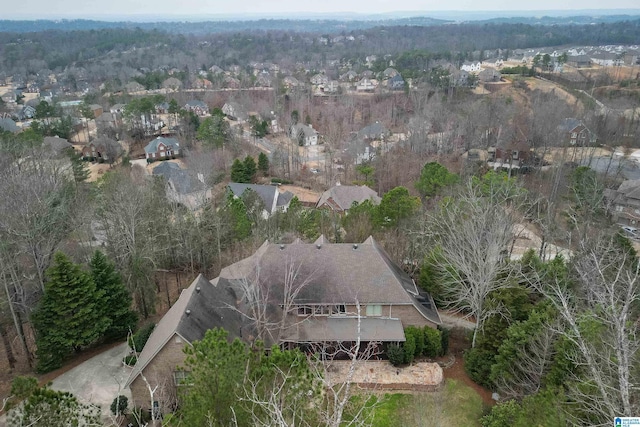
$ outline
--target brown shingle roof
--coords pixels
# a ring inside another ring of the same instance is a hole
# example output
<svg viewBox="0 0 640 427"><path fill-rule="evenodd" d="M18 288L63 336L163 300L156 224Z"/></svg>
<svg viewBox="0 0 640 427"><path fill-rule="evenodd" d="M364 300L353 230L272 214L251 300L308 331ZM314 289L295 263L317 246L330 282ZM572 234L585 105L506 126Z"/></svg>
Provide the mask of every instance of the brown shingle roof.
<svg viewBox="0 0 640 427"><path fill-rule="evenodd" d="M354 201L355 202L361 203L367 200L371 200L374 205L380 204L381 199L375 191L366 186L349 186L337 185L324 192L317 203L317 207L320 207L324 205L329 205L332 209L336 209L344 211L350 209Z"/></svg>

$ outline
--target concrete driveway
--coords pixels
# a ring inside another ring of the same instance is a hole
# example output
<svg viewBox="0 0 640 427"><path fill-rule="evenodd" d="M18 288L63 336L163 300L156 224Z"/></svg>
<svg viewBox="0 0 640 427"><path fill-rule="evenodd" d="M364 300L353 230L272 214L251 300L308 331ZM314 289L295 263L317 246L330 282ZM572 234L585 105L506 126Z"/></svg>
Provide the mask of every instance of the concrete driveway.
<svg viewBox="0 0 640 427"><path fill-rule="evenodd" d="M114 398L119 394L126 395L131 403L130 390L124 389L124 385L132 369L123 364L122 360L129 352L128 344L125 342L90 359L56 378L52 383L52 389L71 392L82 402L100 405L103 415L110 415L110 406Z"/></svg>

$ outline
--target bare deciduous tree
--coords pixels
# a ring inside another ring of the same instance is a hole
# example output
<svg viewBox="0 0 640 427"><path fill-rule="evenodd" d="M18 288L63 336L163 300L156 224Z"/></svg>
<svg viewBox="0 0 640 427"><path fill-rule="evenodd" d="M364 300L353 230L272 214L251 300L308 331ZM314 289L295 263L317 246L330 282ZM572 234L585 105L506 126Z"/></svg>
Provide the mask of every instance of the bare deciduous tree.
<svg viewBox="0 0 640 427"><path fill-rule="evenodd" d="M569 373L570 378L567 393L578 405L579 410L569 413L576 425L608 425L615 416L634 416L640 408L638 397L638 388L633 378L637 372L640 343L637 334L640 318L637 311L637 304L640 299L640 267L634 254L623 249L610 238L599 238L592 242L583 243L581 253L577 255L571 266L576 282L576 286L570 286L563 277L535 277L530 280L531 285L552 303L562 320L562 327L556 331L571 344L572 349L566 352L565 357L577 368Z"/></svg>
<svg viewBox="0 0 640 427"><path fill-rule="evenodd" d="M500 312L500 306L487 304L492 292L509 286L510 267L507 261L508 251L514 237L514 225L516 224L517 206L508 206L509 194L508 189L493 189L490 182L485 190L469 181L457 198L443 205L436 214L429 215L427 219L430 236L437 245L441 256L435 257L436 266L440 272L443 280L444 300L453 308L475 318L476 325L471 346L475 346L476 336L488 318Z"/></svg>

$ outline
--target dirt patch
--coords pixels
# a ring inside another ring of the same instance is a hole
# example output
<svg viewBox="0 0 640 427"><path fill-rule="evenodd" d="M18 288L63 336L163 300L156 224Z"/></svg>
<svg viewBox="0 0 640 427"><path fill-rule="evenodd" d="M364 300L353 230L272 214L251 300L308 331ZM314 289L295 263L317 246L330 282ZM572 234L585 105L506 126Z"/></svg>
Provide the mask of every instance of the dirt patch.
<svg viewBox="0 0 640 427"><path fill-rule="evenodd" d="M574 105L578 106L580 111L584 111L584 107L581 101L573 95L562 88L552 81L539 79L527 79L526 82L528 86L531 90L539 90L545 93L552 93L561 99L565 100L566 103L570 105Z"/></svg>
<svg viewBox="0 0 640 427"><path fill-rule="evenodd" d="M318 201L320 197L320 193L315 191L298 186L288 185L282 185L279 189L283 192L288 191L294 194L302 203L307 204L311 204L315 205Z"/></svg>
<svg viewBox="0 0 640 427"><path fill-rule="evenodd" d="M491 396L493 392L477 384L469 377L464 368L464 361L463 359L464 351L470 348L470 343L466 331L459 329L452 329L449 342L449 354L441 359L440 362L446 365L443 371L445 379L454 379L462 382L478 393L481 397L484 404L488 406L492 406L496 403Z"/></svg>

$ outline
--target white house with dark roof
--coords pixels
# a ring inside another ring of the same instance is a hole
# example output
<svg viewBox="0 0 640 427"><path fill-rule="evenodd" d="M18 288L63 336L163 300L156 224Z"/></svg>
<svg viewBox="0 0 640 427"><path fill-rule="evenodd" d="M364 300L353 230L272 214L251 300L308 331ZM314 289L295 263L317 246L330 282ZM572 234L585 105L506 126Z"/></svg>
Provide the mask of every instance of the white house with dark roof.
<svg viewBox="0 0 640 427"><path fill-rule="evenodd" d="M157 137L147 144L144 149L146 158L148 162L151 161L174 157L180 155L180 145L177 139L164 137Z"/></svg>
<svg viewBox="0 0 640 427"><path fill-rule="evenodd" d="M148 388L157 385L176 387L185 377L185 372L180 368L185 358L182 348L204 337L206 330L218 327L224 328L232 339L237 337L249 343L260 338L268 347L275 343L287 348L299 347L304 350L316 344L349 343L357 340L377 346L405 341L404 329L409 326L436 328L441 322L437 309L431 296L417 287L415 283L389 256L371 236L362 243L329 243L321 236L314 243L302 243L299 239L290 244L277 244L267 241L251 256L224 268L216 279L208 281L201 275L183 292L177 302L160 321L142 350L125 386L130 388L135 406L150 408ZM262 301L268 326L261 327L259 332L251 318L246 296L247 281L269 288L269 298ZM158 393L158 407L161 412L167 411ZM289 272L292 268L296 273L292 284Z"/></svg>
<svg viewBox="0 0 640 427"><path fill-rule="evenodd" d="M299 124L292 125L290 129L290 136L301 145L305 146L316 145L318 144L318 132L310 125L305 125L301 123L297 123Z"/></svg>

